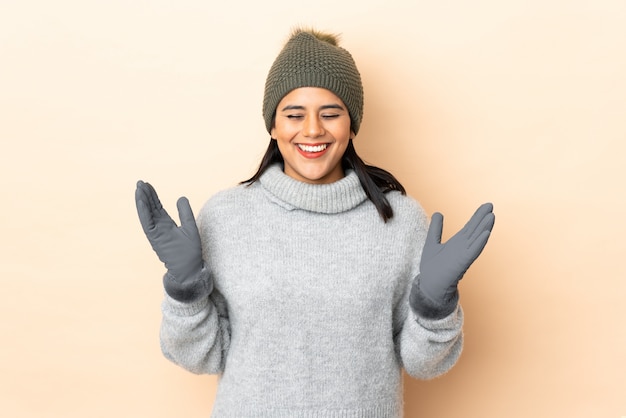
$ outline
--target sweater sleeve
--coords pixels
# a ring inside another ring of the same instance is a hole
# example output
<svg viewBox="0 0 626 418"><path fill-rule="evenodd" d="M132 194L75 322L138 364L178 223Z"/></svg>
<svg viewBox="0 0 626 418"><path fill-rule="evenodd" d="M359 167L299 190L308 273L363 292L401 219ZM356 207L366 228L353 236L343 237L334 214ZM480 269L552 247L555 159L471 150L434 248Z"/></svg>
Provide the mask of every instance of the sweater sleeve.
<svg viewBox="0 0 626 418"><path fill-rule="evenodd" d="M191 303L180 302L166 295L162 305L162 319L160 336L161 348L164 356L176 364L191 372L198 374L221 374L230 345L230 324L225 297L214 287L209 296ZM199 231L202 244L203 260L206 267L206 274L211 274L210 270L212 255L210 251L210 238L212 227L214 222L207 202L200 212L197 221Z"/></svg>
<svg viewBox="0 0 626 418"><path fill-rule="evenodd" d="M462 326L463 322L463 312L459 304L453 313L442 319L433 320L419 317L409 309L407 300L406 307L406 318L399 333L396 337L396 344L403 366L410 376L420 379L430 379L442 375L451 369L457 361L461 354L463 342Z"/></svg>
<svg viewBox="0 0 626 418"><path fill-rule="evenodd" d="M452 307L453 311L445 317L440 319L430 319L416 314L410 307L408 298L413 282L419 274L419 266L421 255L429 224L426 214L419 204L415 203L410 209L405 218L408 224L409 238L407 238L407 256L410 266L405 274L404 279L399 282L399 296L394 309L394 341L397 354L406 372L414 378L423 379L430 379L442 375L451 369L457 361L462 351L463 339L462 329L463 321L463 311L458 303Z"/></svg>
<svg viewBox="0 0 626 418"><path fill-rule="evenodd" d="M161 349L165 357L188 371L198 374L220 374L223 370L230 339L229 321L227 316L223 299L216 289L208 297L192 303L184 303L174 300L166 294L162 306L163 315L160 335Z"/></svg>

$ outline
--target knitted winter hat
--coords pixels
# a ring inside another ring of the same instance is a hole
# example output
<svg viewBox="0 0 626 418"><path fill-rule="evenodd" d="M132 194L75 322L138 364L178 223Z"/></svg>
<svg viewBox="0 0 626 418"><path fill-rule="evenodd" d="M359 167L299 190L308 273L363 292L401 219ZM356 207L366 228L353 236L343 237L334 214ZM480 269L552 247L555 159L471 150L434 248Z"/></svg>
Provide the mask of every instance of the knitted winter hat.
<svg viewBox="0 0 626 418"><path fill-rule="evenodd" d="M268 132L272 130L273 119L277 106L284 96L294 89L302 87L318 87L330 90L342 100L347 107L351 118L351 128L356 135L360 126L363 110L363 90L360 75L351 54L346 50L338 46L338 38L333 35L312 30L297 29L292 34L270 69L266 82L263 104L263 115Z"/></svg>

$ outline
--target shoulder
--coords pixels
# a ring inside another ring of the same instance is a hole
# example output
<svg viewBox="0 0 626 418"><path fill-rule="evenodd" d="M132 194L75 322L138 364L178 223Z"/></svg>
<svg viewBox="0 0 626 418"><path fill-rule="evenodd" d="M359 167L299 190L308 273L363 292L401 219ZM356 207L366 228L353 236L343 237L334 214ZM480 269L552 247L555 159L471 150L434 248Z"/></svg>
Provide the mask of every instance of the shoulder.
<svg viewBox="0 0 626 418"><path fill-rule="evenodd" d="M208 211L231 210L233 206L237 206L245 205L246 202L252 200L256 194L254 192L258 185L255 183L251 184L240 184L220 191L209 198L203 206L202 211Z"/></svg>
<svg viewBox="0 0 626 418"><path fill-rule="evenodd" d="M425 242L429 226L429 218L426 212L418 201L410 196L394 191L386 194L388 200L391 205L394 212L393 216L386 224L389 228L399 246L405 248L407 258L411 261L413 268L417 268L420 259L423 246ZM414 277L417 271L412 271L410 277Z"/></svg>
<svg viewBox="0 0 626 418"><path fill-rule="evenodd" d="M200 211L198 217L201 222L206 219L216 219L235 216L239 213L249 213L254 209L258 194L258 186L254 183L250 185L242 184L217 192L205 202Z"/></svg>
<svg viewBox="0 0 626 418"><path fill-rule="evenodd" d="M401 223L401 224L419 229L423 229L428 227L428 217L425 211L419 202L411 196L402 194L396 191L393 191L386 194L386 196L394 212L394 217L390 220L395 223Z"/></svg>

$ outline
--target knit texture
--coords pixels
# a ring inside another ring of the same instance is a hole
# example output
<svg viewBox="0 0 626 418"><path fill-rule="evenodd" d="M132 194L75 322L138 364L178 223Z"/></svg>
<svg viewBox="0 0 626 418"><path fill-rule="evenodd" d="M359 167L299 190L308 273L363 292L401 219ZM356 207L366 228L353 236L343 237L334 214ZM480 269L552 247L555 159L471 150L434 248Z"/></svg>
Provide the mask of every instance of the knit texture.
<svg viewBox="0 0 626 418"><path fill-rule="evenodd" d="M185 304L165 296L161 334L162 350L166 357L194 373L218 373L220 377L212 416L216 418L266 417L313 418L396 418L402 416L402 368L417 378L431 378L444 373L453 366L462 351L462 312L459 307L448 317L436 321L418 317L409 309L408 294L413 279L418 274L419 260L427 229L427 218L417 202L397 192L387 194L395 215L386 223L382 222L373 204L366 198L355 173L348 171L343 179L332 184L314 185L299 182L285 175L279 165L273 165L251 186L242 185L219 193L209 200L200 212L198 222L203 245L203 257L214 281L214 290L207 299Z"/></svg>
<svg viewBox="0 0 626 418"><path fill-rule="evenodd" d="M360 75L351 54L346 50L325 39L321 39L313 33L305 31L297 31L286 44L275 60L267 76L263 104L263 115L268 132L272 130L272 125L277 106L284 96L294 89L304 87L316 87L328 89L340 98L348 109L351 119L351 128L354 133L358 133L363 113L363 89Z"/></svg>

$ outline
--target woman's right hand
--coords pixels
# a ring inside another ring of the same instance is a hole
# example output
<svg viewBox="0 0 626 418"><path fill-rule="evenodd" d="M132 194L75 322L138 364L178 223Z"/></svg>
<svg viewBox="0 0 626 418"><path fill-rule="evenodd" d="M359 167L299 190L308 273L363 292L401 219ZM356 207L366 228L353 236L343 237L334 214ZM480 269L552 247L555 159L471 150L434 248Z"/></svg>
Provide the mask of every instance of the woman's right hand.
<svg viewBox="0 0 626 418"><path fill-rule="evenodd" d="M204 272L203 266L201 242L195 219L187 198L181 197L177 203L181 226L177 226L163 207L154 188L149 184L140 180L137 184L135 197L138 214L143 229L153 249L168 270L164 278L164 284L166 292L175 299L185 302L196 300L209 294L212 289L212 284Z"/></svg>

